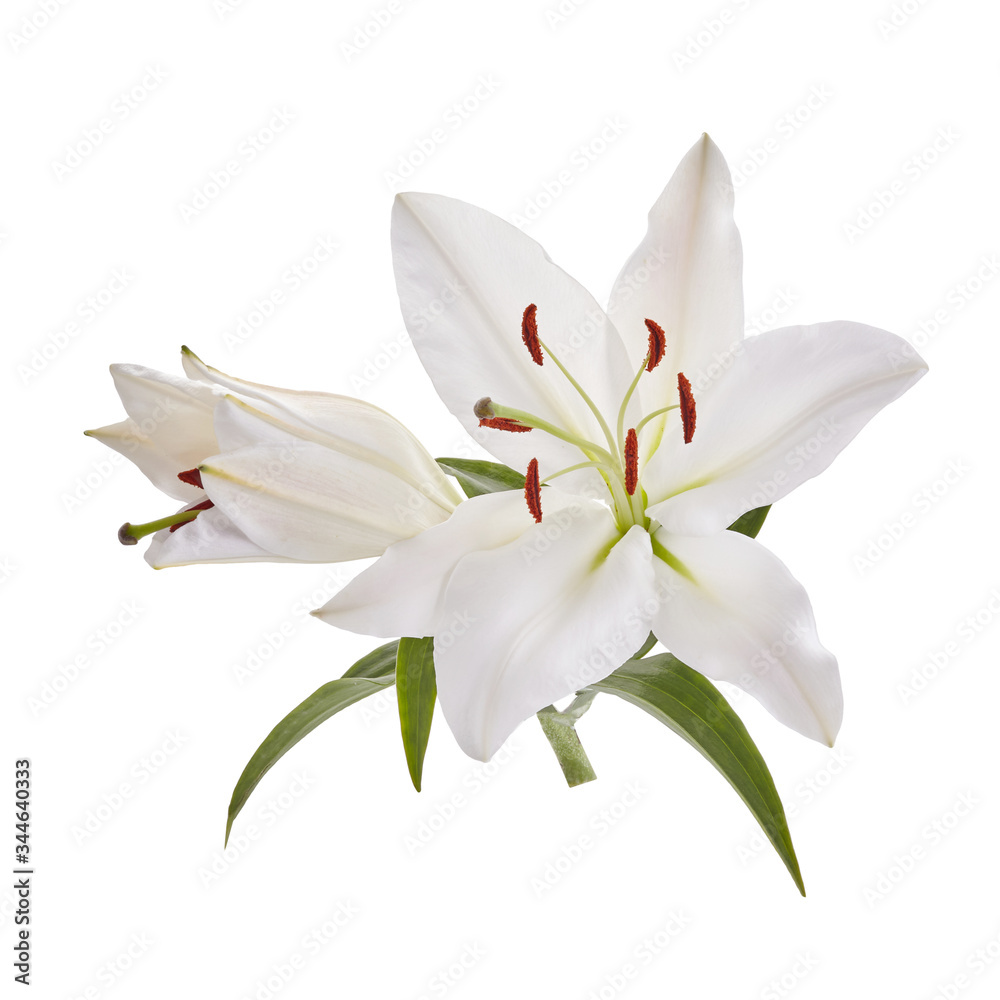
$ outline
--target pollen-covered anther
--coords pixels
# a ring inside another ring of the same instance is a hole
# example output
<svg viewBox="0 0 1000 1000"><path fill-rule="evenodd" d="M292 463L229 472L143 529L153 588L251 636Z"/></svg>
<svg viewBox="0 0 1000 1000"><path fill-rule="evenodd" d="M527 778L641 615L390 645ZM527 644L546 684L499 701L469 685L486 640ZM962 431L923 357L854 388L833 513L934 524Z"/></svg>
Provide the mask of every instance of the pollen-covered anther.
<svg viewBox="0 0 1000 1000"><path fill-rule="evenodd" d="M539 472L537 459L533 457L528 466L525 478L525 489L524 494L528 509L537 524L542 521L542 510L541 506Z"/></svg>
<svg viewBox="0 0 1000 1000"><path fill-rule="evenodd" d="M190 470L184 471L177 474L177 478L186 484L191 485L199 489L204 489L200 471L196 468Z"/></svg>
<svg viewBox="0 0 1000 1000"><path fill-rule="evenodd" d="M662 360L665 352L666 340L664 331L661 326L654 321L648 318L644 321L649 334L648 349L646 371L651 372Z"/></svg>
<svg viewBox="0 0 1000 1000"><path fill-rule="evenodd" d="M690 383L683 373L678 373L677 379L680 402L680 409L683 428L684 442L690 443L694 434L696 422L696 407Z"/></svg>
<svg viewBox="0 0 1000 1000"><path fill-rule="evenodd" d="M533 361L539 366L543 365L544 358L539 341L536 318L537 307L533 302L525 308L522 318L522 339L530 354Z"/></svg>
<svg viewBox="0 0 1000 1000"><path fill-rule="evenodd" d="M511 418L494 417L480 419L479 426L512 432L528 432L532 430L532 427L522 424Z"/></svg>
<svg viewBox="0 0 1000 1000"><path fill-rule="evenodd" d="M627 433L624 450L625 468L625 488L628 495L632 496L635 492L638 482L638 443L635 428L630 428Z"/></svg>

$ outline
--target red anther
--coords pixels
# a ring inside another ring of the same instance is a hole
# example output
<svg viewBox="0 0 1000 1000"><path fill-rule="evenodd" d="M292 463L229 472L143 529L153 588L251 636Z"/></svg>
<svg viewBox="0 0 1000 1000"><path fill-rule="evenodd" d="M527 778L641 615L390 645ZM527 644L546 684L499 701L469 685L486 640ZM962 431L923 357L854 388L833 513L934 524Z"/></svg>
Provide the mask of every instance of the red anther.
<svg viewBox="0 0 1000 1000"><path fill-rule="evenodd" d="M213 501L207 499L187 509L193 511L206 510L212 508L214 505ZM170 526L168 530L171 533L191 522L189 521L184 521ZM197 518L193 518L190 520L194 520Z"/></svg>
<svg viewBox="0 0 1000 1000"><path fill-rule="evenodd" d="M186 484L191 485L199 489L204 489L200 472L197 468L177 473L177 478Z"/></svg>
<svg viewBox="0 0 1000 1000"><path fill-rule="evenodd" d="M684 443L690 443L694 434L696 422L696 407L690 383L683 373L678 373L678 388L680 400L680 406L684 437Z"/></svg>
<svg viewBox="0 0 1000 1000"><path fill-rule="evenodd" d="M666 340L664 330L654 321L648 318L644 321L649 333L649 341L646 371L651 372L661 361L665 352Z"/></svg>
<svg viewBox="0 0 1000 1000"><path fill-rule="evenodd" d="M624 451L625 465L625 487L629 497L634 494L638 481L638 448L637 435L634 428L630 428L627 434Z"/></svg>
<svg viewBox="0 0 1000 1000"><path fill-rule="evenodd" d="M537 459L533 458L529 463L525 479L525 498L528 508L536 523L542 522L542 516L538 463Z"/></svg>
<svg viewBox="0 0 1000 1000"><path fill-rule="evenodd" d="M527 432L532 430L532 427L524 425L513 419L500 417L480 419L479 426L513 432Z"/></svg>
<svg viewBox="0 0 1000 1000"><path fill-rule="evenodd" d="M543 363L543 356L539 341L536 320L537 306L533 303L525 308L522 319L522 339L530 354L533 361L540 367Z"/></svg>

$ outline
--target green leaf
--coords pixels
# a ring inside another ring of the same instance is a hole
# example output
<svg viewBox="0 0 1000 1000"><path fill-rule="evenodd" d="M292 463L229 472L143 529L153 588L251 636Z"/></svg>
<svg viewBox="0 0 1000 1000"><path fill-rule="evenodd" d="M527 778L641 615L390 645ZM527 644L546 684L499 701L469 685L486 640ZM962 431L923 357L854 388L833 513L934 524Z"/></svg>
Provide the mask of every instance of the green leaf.
<svg viewBox="0 0 1000 1000"><path fill-rule="evenodd" d="M745 512L726 529L741 533L754 539L761 529L772 505L768 505Z"/></svg>
<svg viewBox="0 0 1000 1000"><path fill-rule="evenodd" d="M596 775L574 727L574 720L580 716L561 713L552 706L548 706L537 713L542 730L554 751L568 785L573 787L596 779ZM578 714L586 710L585 706Z"/></svg>
<svg viewBox="0 0 1000 1000"><path fill-rule="evenodd" d="M266 773L288 750L319 725L343 709L392 685L394 681L398 641L392 641L371 652L357 662L341 677L322 686L290 712L274 727L252 756L236 783L229 806L225 840L227 844L233 823L254 789Z"/></svg>
<svg viewBox="0 0 1000 1000"><path fill-rule="evenodd" d="M402 737L410 776L416 790L420 792L423 762L430 732L436 695L436 681L433 657L433 637L421 638L403 638L399 640L395 672Z"/></svg>
<svg viewBox="0 0 1000 1000"><path fill-rule="evenodd" d="M646 711L683 738L708 759L728 781L750 809L787 868L802 896L805 891L783 808L768 768L742 722L717 689L704 677L668 653L627 662L605 679L590 686L595 690L616 695Z"/></svg>
<svg viewBox="0 0 1000 1000"><path fill-rule="evenodd" d="M525 476L504 465L486 461L455 458L440 458L435 460L445 472L455 477L463 490L469 498L488 493L525 489Z"/></svg>

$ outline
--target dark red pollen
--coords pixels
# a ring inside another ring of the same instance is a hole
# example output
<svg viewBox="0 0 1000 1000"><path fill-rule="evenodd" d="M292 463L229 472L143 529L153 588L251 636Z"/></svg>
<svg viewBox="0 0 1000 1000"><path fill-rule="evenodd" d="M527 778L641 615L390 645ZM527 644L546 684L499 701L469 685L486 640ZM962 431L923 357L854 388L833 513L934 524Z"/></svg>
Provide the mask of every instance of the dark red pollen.
<svg viewBox="0 0 1000 1000"><path fill-rule="evenodd" d="M624 451L625 465L625 487L629 497L634 494L638 481L638 448L637 435L634 428L630 428L627 434Z"/></svg>
<svg viewBox="0 0 1000 1000"><path fill-rule="evenodd" d="M177 478L186 484L191 485L199 489L204 489L200 471L196 468L178 473Z"/></svg>
<svg viewBox="0 0 1000 1000"><path fill-rule="evenodd" d="M537 306L533 303L525 308L522 319L522 339L530 354L533 361L540 367L543 363L543 356L538 335L536 319Z"/></svg>
<svg viewBox="0 0 1000 1000"><path fill-rule="evenodd" d="M479 426L512 432L530 432L533 428L520 423L514 419L501 417L479 419Z"/></svg>
<svg viewBox="0 0 1000 1000"><path fill-rule="evenodd" d="M542 516L538 462L534 457L529 463L525 479L525 498L528 508L536 523L542 522Z"/></svg>
<svg viewBox="0 0 1000 1000"><path fill-rule="evenodd" d="M206 510L212 508L214 505L213 501L207 499L187 509L189 510L194 511ZM189 521L185 521L170 526L168 530L172 533L178 529L183 527L187 524L192 523ZM194 520L197 518L193 518L190 520Z"/></svg>
<svg viewBox="0 0 1000 1000"><path fill-rule="evenodd" d="M680 406L684 437L684 443L690 443L694 434L696 422L696 407L690 383L683 373L678 373L678 388L680 400Z"/></svg>
<svg viewBox="0 0 1000 1000"><path fill-rule="evenodd" d="M651 372L660 362L664 356L666 341L665 334L661 326L654 321L648 318L644 321L649 333L649 341L646 371Z"/></svg>

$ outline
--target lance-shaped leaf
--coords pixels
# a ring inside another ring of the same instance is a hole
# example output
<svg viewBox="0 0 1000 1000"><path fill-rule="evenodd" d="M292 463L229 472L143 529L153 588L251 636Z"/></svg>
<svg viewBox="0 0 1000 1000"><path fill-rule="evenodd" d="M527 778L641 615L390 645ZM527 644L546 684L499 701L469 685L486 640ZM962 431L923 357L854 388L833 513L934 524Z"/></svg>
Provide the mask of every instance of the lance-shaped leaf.
<svg viewBox="0 0 1000 1000"><path fill-rule="evenodd" d="M394 684L398 641L392 641L372 651L349 668L342 677L325 684L288 713L272 730L254 753L236 783L229 806L226 830L227 844L233 823L254 789L266 773L288 750L319 725L343 709Z"/></svg>
<svg viewBox="0 0 1000 1000"><path fill-rule="evenodd" d="M436 696L436 683L433 655L433 638L403 638L399 640L396 664L396 681L401 732L410 776L416 790L420 792L423 761L431 727Z"/></svg>
<svg viewBox="0 0 1000 1000"><path fill-rule="evenodd" d="M502 464L479 460L470 460L450 457L436 459L439 466L447 473L455 477L463 490L469 498L488 493L513 490L523 491L525 484L525 476Z"/></svg>
<svg viewBox="0 0 1000 1000"><path fill-rule="evenodd" d="M768 768L742 722L717 689L704 677L668 653L639 660L629 660L605 679L590 686L595 690L616 695L644 710L674 731L701 753L722 773L749 808L786 866L800 892L805 892L783 807Z"/></svg>
<svg viewBox="0 0 1000 1000"><path fill-rule="evenodd" d="M727 530L735 531L752 538L756 538L771 508L771 504L766 506L759 507L746 512L729 525Z"/></svg>

